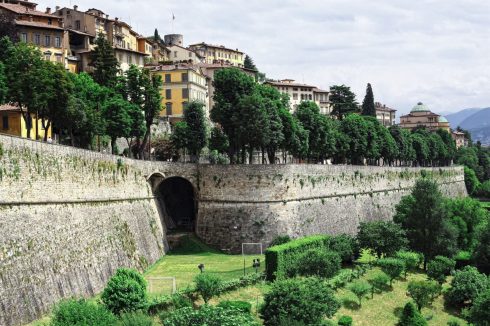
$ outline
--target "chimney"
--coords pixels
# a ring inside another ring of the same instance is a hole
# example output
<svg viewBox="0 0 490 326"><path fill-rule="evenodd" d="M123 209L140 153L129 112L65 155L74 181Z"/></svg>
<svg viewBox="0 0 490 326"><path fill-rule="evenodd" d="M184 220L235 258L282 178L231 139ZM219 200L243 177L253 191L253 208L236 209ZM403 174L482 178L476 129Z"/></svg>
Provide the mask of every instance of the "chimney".
<svg viewBox="0 0 490 326"><path fill-rule="evenodd" d="M107 13L106 15L106 19L109 19L109 15Z"/></svg>
<svg viewBox="0 0 490 326"><path fill-rule="evenodd" d="M74 5L73 8L76 12L78 9L78 5Z"/></svg>
<svg viewBox="0 0 490 326"><path fill-rule="evenodd" d="M52 8L48 7L47 6L45 14L46 13L47 14L51 14L51 9Z"/></svg>
<svg viewBox="0 0 490 326"><path fill-rule="evenodd" d="M118 22L119 20L119 18L117 17L115 17L115 21Z"/></svg>
<svg viewBox="0 0 490 326"><path fill-rule="evenodd" d="M57 12L60 8L60 6L57 6L55 8Z"/></svg>

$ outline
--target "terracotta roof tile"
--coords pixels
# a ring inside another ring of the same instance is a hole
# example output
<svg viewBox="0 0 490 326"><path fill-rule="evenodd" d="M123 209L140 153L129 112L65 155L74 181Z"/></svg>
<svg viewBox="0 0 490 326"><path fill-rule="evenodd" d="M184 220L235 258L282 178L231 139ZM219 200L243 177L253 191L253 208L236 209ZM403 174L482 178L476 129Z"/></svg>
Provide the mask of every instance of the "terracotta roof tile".
<svg viewBox="0 0 490 326"><path fill-rule="evenodd" d="M51 14L47 14L47 13L36 10L33 10L25 6L19 4L1 3L0 2L0 7L18 14L22 14L35 16L46 17L52 18L59 19L59 17L55 15Z"/></svg>
<svg viewBox="0 0 490 326"><path fill-rule="evenodd" d="M62 31L65 30L61 27L54 25L50 25L42 22L38 22L21 20L15 20L16 25L25 26L42 28L58 30Z"/></svg>
<svg viewBox="0 0 490 326"><path fill-rule="evenodd" d="M0 106L0 111L20 111L20 109L17 105L9 104L3 104L1 105Z"/></svg>

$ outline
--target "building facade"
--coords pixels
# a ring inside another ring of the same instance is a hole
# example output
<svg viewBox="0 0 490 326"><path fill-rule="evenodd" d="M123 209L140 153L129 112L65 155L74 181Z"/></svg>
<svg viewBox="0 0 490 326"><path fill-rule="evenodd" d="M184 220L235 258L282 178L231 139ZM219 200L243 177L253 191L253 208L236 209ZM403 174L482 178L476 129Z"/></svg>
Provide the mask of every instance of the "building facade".
<svg viewBox="0 0 490 326"><path fill-rule="evenodd" d="M2 122L0 133L26 138L27 138L28 125L30 128L30 139L35 140L37 135L39 140L44 139L45 134L47 138L52 138L52 127L45 128L45 124L42 120L37 118L35 114L32 114L27 121L23 117L22 113L19 107L11 104L0 105L0 114Z"/></svg>
<svg viewBox="0 0 490 326"><path fill-rule="evenodd" d="M378 102L376 102L375 105L376 113L376 117L377 119L383 126L388 127L395 125L396 121L396 112L397 110L390 108L385 105Z"/></svg>
<svg viewBox="0 0 490 326"><path fill-rule="evenodd" d="M166 47L170 53L169 60L170 61L174 63L186 63L195 64L203 62L204 58L194 51L190 49L182 47L183 46L177 45L170 45Z"/></svg>
<svg viewBox="0 0 490 326"><path fill-rule="evenodd" d="M450 128L449 123L447 119L437 114L430 111L428 107L421 102L414 106L409 114L400 117L400 127L412 130L418 127L424 127L431 131L435 131L439 129L443 129L450 133Z"/></svg>
<svg viewBox="0 0 490 326"><path fill-rule="evenodd" d="M37 4L26 1L15 1L3 0L0 4L0 12L4 13L13 17L20 41L34 45L39 48L45 60L59 63L66 66L67 48L67 39L63 25L63 20L59 17L51 13L51 9L47 8L45 12L36 10Z"/></svg>
<svg viewBox="0 0 490 326"><path fill-rule="evenodd" d="M160 76L163 84L161 88L162 104L163 109L160 115L164 120L168 120L172 124L182 120L184 110L191 101L199 101L205 104L205 111L209 113L208 100L208 94L206 78L199 67L193 65L179 64L174 65L164 65L155 67L151 70L152 74Z"/></svg>
<svg viewBox="0 0 490 326"><path fill-rule="evenodd" d="M221 63L239 67L244 67L245 54L237 49L233 49L220 45L213 45L203 42L201 43L189 45L189 49L195 52L203 58L204 63L211 64L217 64Z"/></svg>
<svg viewBox="0 0 490 326"><path fill-rule="evenodd" d="M329 91L323 90L316 88L314 89L313 90L314 98L314 102L318 105L320 109L320 113L327 115L330 115L332 108L331 109L331 104L329 98Z"/></svg>

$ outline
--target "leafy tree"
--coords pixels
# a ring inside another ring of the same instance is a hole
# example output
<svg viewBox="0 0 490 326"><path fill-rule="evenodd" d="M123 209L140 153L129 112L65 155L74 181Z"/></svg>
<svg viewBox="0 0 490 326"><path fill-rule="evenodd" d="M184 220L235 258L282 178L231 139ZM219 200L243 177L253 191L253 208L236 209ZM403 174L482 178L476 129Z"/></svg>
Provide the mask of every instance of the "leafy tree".
<svg viewBox="0 0 490 326"><path fill-rule="evenodd" d="M456 151L456 156L455 160L458 165L463 165L471 169L476 172L480 170L479 167L478 151L477 151L476 147L466 147L462 146L464 147L459 148L457 152ZM482 176L480 172L478 176L479 181L482 181Z"/></svg>
<svg viewBox="0 0 490 326"><path fill-rule="evenodd" d="M468 318L470 322L477 326L486 326L490 325L490 289L487 289L486 291L478 295L469 311Z"/></svg>
<svg viewBox="0 0 490 326"><path fill-rule="evenodd" d="M184 111L184 120L188 127L187 142L187 147L194 163L199 161L200 153L206 145L207 139L207 126L205 114L204 109L204 103L194 101L189 103L187 108Z"/></svg>
<svg viewBox="0 0 490 326"><path fill-rule="evenodd" d="M437 256L428 263L427 270L427 276L432 279L442 284L445 282L447 276L451 274L455 267L456 263L455 261L446 257L442 256Z"/></svg>
<svg viewBox="0 0 490 326"><path fill-rule="evenodd" d="M144 151L147 147L148 143L150 140L151 131L151 127L162 110L160 88L162 84L161 77L159 76L151 76L148 69L144 69L142 77L142 84L144 91L144 99L143 106L144 118L146 125L146 131L145 133L139 149L140 157L144 157Z"/></svg>
<svg viewBox="0 0 490 326"><path fill-rule="evenodd" d="M7 78L6 78L4 66L2 62L0 62L0 104L5 103L7 100L8 89L7 86Z"/></svg>
<svg viewBox="0 0 490 326"><path fill-rule="evenodd" d="M424 281L426 280L416 281L409 281L408 288L408 292L409 296L413 299L417 306L419 313L422 308L427 306L431 304L440 292L441 288L439 284L435 282L431 281Z"/></svg>
<svg viewBox="0 0 490 326"><path fill-rule="evenodd" d="M256 67L252 58L248 55L246 55L244 61L244 68L256 71L258 71L257 67Z"/></svg>
<svg viewBox="0 0 490 326"><path fill-rule="evenodd" d="M136 311L145 308L147 302L146 281L140 273L133 269L121 268L116 271L116 272L110 279L101 296L101 300L106 307L115 314L119 314L122 312Z"/></svg>
<svg viewBox="0 0 490 326"><path fill-rule="evenodd" d="M329 249L339 254L343 263L350 263L354 259L359 257L360 253L360 249L356 238L346 234L339 235L330 237L329 245Z"/></svg>
<svg viewBox="0 0 490 326"><path fill-rule="evenodd" d="M480 187L480 182L478 179L474 170L466 166L464 168L464 176L465 184L468 194L473 195L475 194Z"/></svg>
<svg viewBox="0 0 490 326"><path fill-rule="evenodd" d="M330 87L330 99L332 107L333 108L331 114L337 117L338 120L343 120L344 117L351 113L358 112L358 105L355 94L350 90L350 87L343 85L335 85Z"/></svg>
<svg viewBox="0 0 490 326"><path fill-rule="evenodd" d="M413 146L413 141L409 130L403 129L398 126L393 126L389 128L390 133L395 141L397 145L398 151L398 159L402 165L410 165L416 158L416 153Z"/></svg>
<svg viewBox="0 0 490 326"><path fill-rule="evenodd" d="M372 250L380 259L383 254L389 256L404 248L408 243L405 232L400 226L392 222L380 221L375 221L371 222L361 222L358 229L357 240L360 247Z"/></svg>
<svg viewBox="0 0 490 326"><path fill-rule="evenodd" d="M50 322L49 326L111 326L115 325L117 320L115 316L103 306L89 302L84 299L71 299L69 300L62 301L53 309L53 316Z"/></svg>
<svg viewBox="0 0 490 326"><path fill-rule="evenodd" d="M309 278L305 279L288 279L274 282L269 292L264 295L264 303L260 308L260 313L265 326L281 326L281 320L285 318L311 325L318 324L325 317L331 318L340 307L340 303L335 297L333 291L323 282L314 278Z"/></svg>
<svg viewBox="0 0 490 326"><path fill-rule="evenodd" d="M450 256L456 252L455 246L457 234L451 227L447 217L447 213L443 208L443 197L437 185L432 179L424 178L417 181L411 195L404 197L396 207L396 213L394 217L394 221L400 224L405 231L412 249L424 255L424 270L428 261L433 259L437 255L445 255Z"/></svg>
<svg viewBox="0 0 490 326"><path fill-rule="evenodd" d="M283 161L286 162L287 156L287 152L298 158L304 158L308 155L309 149L309 133L296 118L287 109L279 110L279 114L283 128L284 139L281 145L284 154Z"/></svg>
<svg viewBox="0 0 490 326"><path fill-rule="evenodd" d="M359 301L359 307L363 306L362 305L362 298L372 291L372 287L371 286L368 282L361 280L352 283L348 288L358 299Z"/></svg>
<svg viewBox="0 0 490 326"><path fill-rule="evenodd" d="M427 162L430 158L430 154L428 144L425 138L422 134L418 133L412 133L411 136L414 152L415 150L415 162L416 162L418 166L425 166Z"/></svg>
<svg viewBox="0 0 490 326"><path fill-rule="evenodd" d="M17 43L19 40L18 32L16 27L15 20L16 18L14 14L6 11L2 11L1 13L0 11L0 39L4 37L6 37L11 41L15 43Z"/></svg>
<svg viewBox="0 0 490 326"><path fill-rule="evenodd" d="M384 288L385 289L387 285L390 280L390 277L383 272L379 272L375 274L368 281L371 285L371 294L372 298L374 295L374 291L376 290L380 292L382 292Z"/></svg>
<svg viewBox="0 0 490 326"><path fill-rule="evenodd" d="M234 326L238 325L249 326L259 326L259 325L252 315L236 309L228 309L206 305L195 311L192 307L187 307L176 310L169 314L162 314L161 319L164 326L196 326L200 325L213 326Z"/></svg>
<svg viewBox="0 0 490 326"><path fill-rule="evenodd" d="M126 138L130 136L132 124L133 124L130 114L130 110L132 110L131 104L118 95L109 99L106 103L102 110L104 118L106 122L106 133L111 137L111 143L112 153L116 155L116 139L122 137Z"/></svg>
<svg viewBox="0 0 490 326"><path fill-rule="evenodd" d="M131 122L130 131L126 137L129 149L132 147L133 140L134 138L139 139L144 135L146 131L146 127L143 113L140 108L136 104L132 104L128 106L128 114L130 118ZM131 150L128 152L131 153Z"/></svg>
<svg viewBox="0 0 490 326"><path fill-rule="evenodd" d="M400 156L400 150L396 141L392 135L389 130L376 120L375 126L378 136L380 144L380 154L383 159L383 164L385 165L387 164L391 166Z"/></svg>
<svg viewBox="0 0 490 326"><path fill-rule="evenodd" d="M229 141L226 135L225 135L220 127L215 126L211 129L211 133L209 143L209 149L211 150L215 150L219 153L225 153L228 151L229 145Z"/></svg>
<svg viewBox="0 0 490 326"><path fill-rule="evenodd" d="M473 259L475 262L475 264L482 273L490 274L490 223L487 222L487 224L480 234L478 244L473 255Z"/></svg>
<svg viewBox="0 0 490 326"><path fill-rule="evenodd" d="M450 165L455 156L457 150L455 141L452 137L450 133L445 130L441 129L437 129L437 133L442 140L445 145L447 155L443 158L441 158L443 161L443 165Z"/></svg>
<svg viewBox="0 0 490 326"><path fill-rule="evenodd" d="M350 115L345 118L341 123L340 129L343 134L345 134L350 161L350 165L351 164L363 165L363 160L368 150L369 125L364 117L357 115Z"/></svg>
<svg viewBox="0 0 490 326"><path fill-rule="evenodd" d="M341 259L338 253L331 251L326 251L319 249L311 249L301 254L297 259L297 271L300 275L305 276L316 276L326 278L330 278L336 275L340 271L341 265Z"/></svg>
<svg viewBox="0 0 490 326"><path fill-rule="evenodd" d="M374 97L371 85L370 83L367 84L366 93L362 105L362 115L376 117L376 110L374 101Z"/></svg>
<svg viewBox="0 0 490 326"><path fill-rule="evenodd" d="M196 284L196 290L202 297L206 305L210 299L215 296L219 295L219 293L222 282L221 278L215 275L206 273L200 273L193 279Z"/></svg>
<svg viewBox="0 0 490 326"><path fill-rule="evenodd" d="M244 97L251 95L255 90L255 83L254 79L236 68L227 68L218 70L215 74L215 78L213 82L215 89L214 98L215 104L211 113L211 119L222 127L224 132L227 136L230 143L228 154L232 163L236 163L237 159L236 155L241 148L238 141L237 132L239 125L236 124L240 122L236 117L236 110L240 107L240 103Z"/></svg>
<svg viewBox="0 0 490 326"><path fill-rule="evenodd" d="M446 302L454 306L461 306L468 302L471 303L482 293L489 290L489 281L486 275L479 273L475 267L469 266L465 266L462 270L456 271L452 280L450 288L447 291L445 295Z"/></svg>
<svg viewBox="0 0 490 326"><path fill-rule="evenodd" d="M408 302L404 307L401 318L397 325L400 326L425 326L427 325L427 321L425 319L415 307L412 302Z"/></svg>
<svg viewBox="0 0 490 326"><path fill-rule="evenodd" d="M389 276L390 280L390 286L392 285L392 281L403 273L404 269L404 265L403 261L400 260L395 258L383 258L377 261L377 263L385 274Z"/></svg>
<svg viewBox="0 0 490 326"><path fill-rule="evenodd" d="M402 260L404 263L404 268L405 278L407 277L407 273L410 271L415 271L419 266L423 258L421 255L415 252L405 251L401 250L403 251L399 251L395 254L395 258Z"/></svg>
<svg viewBox="0 0 490 326"><path fill-rule="evenodd" d="M116 85L117 75L119 71L119 64L115 56L113 47L111 45L102 33L99 33L95 41L95 47L91 59L91 65L94 68L93 77L96 82L103 86L112 87Z"/></svg>
<svg viewBox="0 0 490 326"><path fill-rule="evenodd" d="M185 121L180 121L175 124L174 129L171 135L170 139L173 147L177 149L185 149L188 147L189 133L189 127Z"/></svg>

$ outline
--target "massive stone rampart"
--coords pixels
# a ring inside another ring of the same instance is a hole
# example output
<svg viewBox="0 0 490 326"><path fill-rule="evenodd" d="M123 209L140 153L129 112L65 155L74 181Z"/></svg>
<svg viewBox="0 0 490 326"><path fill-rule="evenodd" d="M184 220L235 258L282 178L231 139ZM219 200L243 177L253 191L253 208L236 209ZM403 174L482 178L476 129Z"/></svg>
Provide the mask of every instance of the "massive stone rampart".
<svg viewBox="0 0 490 326"><path fill-rule="evenodd" d="M407 194L423 170L430 171L447 196L466 196L462 169L458 167L427 169L310 165L255 165L231 166L180 164L131 160L69 147L53 145L0 135L3 150L0 154L0 325L17 325L28 322L47 312L51 306L62 298L73 296L89 296L99 292L116 269L123 266L143 269L165 254L166 242L166 228L162 218L162 210L154 194L160 182L166 178L178 176L189 180L193 185L197 202L196 234L207 243L234 252L240 251L242 242L260 242L266 244L279 233L297 236L321 233L354 233L360 221L391 218L395 206L403 195Z"/></svg>

